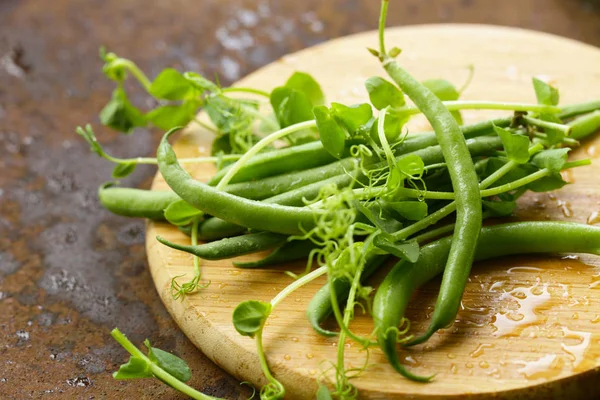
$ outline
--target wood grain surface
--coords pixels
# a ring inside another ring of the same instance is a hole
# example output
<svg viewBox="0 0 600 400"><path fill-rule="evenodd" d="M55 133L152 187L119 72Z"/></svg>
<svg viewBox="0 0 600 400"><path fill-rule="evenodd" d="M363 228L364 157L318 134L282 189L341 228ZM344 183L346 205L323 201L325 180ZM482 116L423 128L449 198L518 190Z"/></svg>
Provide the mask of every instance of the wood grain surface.
<svg viewBox="0 0 600 400"><path fill-rule="evenodd" d="M396 374L377 348L370 351L367 370L353 381L363 398L563 398L596 398L594 384L600 373L600 258L575 255L556 255L540 257L509 257L475 265L463 301L463 306L453 327L436 334L427 344L403 353L404 363L418 374L438 373L434 381L428 384L413 383ZM474 65L475 77L463 96L464 100L536 101L530 80L534 75L553 82L561 90L561 104L600 98L600 50L571 40L518 29L470 25L427 25L387 30L387 43L404 49L399 61L419 79L446 78L460 87L468 75L468 65ZM229 260L202 263L203 279L212 281L209 287L178 302L170 298L170 279L182 274L192 277L192 258L161 245L153 238L158 235L184 243L190 239L165 223L147 224L147 252L156 289L174 319L195 345L232 375L261 387L265 382L260 369L253 340L236 334L230 318L237 303L249 299L268 301L291 281L284 271L302 271L303 261L274 269L246 271L234 268ZM331 377L330 361L335 359L336 338L322 338L313 332L304 315L309 299L324 282L324 278L303 287L281 303L268 320L264 335L266 356L275 376L286 386L289 398L314 398L318 378ZM284 57L243 79L238 84L267 90L284 82L294 70L310 72L322 84L328 100L355 104L368 99L363 83L371 75L385 76L377 60L368 54L365 47L376 47L376 33L370 32L336 40ZM525 195L519 202L516 219L553 219L592 223L599 222L600 201L597 158L600 140L589 140L572 153L572 159L591 157L594 165L570 171L563 177L574 184L549 194ZM413 332L421 332L427 325L440 281L433 281L420 291L406 314L413 322ZM213 136L194 124L188 127L174 147L180 157L207 154ZM347 342L347 367L363 366L366 354L354 343ZM505 114L486 111L464 111L465 124ZM373 329L369 318L358 314L352 328L365 336ZM189 166L189 172L202 181L215 173L211 166ZM424 120L416 117L409 125L411 132L429 128ZM159 191L167 188L159 174L152 187ZM259 254L242 257L247 260L265 256Z"/></svg>

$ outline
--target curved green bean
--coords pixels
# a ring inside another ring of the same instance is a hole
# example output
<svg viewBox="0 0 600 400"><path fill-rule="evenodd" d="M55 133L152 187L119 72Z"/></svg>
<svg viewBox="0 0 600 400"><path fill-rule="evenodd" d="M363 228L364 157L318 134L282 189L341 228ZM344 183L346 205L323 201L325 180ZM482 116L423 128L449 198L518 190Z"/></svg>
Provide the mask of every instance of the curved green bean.
<svg viewBox="0 0 600 400"><path fill-rule="evenodd" d="M183 245L172 242L158 236L156 238L159 242L171 248L189 253L203 259L212 260L226 259L273 248L285 243L287 236L268 232L259 232L233 237L198 245Z"/></svg>
<svg viewBox="0 0 600 400"><path fill-rule="evenodd" d="M256 261L244 262L233 262L234 266L241 268L257 268L274 265L290 261L295 261L307 258L312 250L318 247L316 244L309 240L293 240L285 243L281 246L277 248L265 258Z"/></svg>
<svg viewBox="0 0 600 400"><path fill-rule="evenodd" d="M316 216L313 210L270 204L249 200L223 192L193 179L179 164L176 156L168 141L168 137L175 131L171 130L164 135L158 147L157 158L160 172L167 183L175 193L191 205L208 214L245 227L260 230L267 230L278 233L287 234L303 234L304 230L308 230L314 227Z"/></svg>
<svg viewBox="0 0 600 400"><path fill-rule="evenodd" d="M111 188L112 183L108 183L101 186L98 190L98 194L100 202L106 209L115 214L128 217L141 218L147 218L153 220L164 220L164 209L174 201L180 200L180 197L172 191L154 191L130 188Z"/></svg>

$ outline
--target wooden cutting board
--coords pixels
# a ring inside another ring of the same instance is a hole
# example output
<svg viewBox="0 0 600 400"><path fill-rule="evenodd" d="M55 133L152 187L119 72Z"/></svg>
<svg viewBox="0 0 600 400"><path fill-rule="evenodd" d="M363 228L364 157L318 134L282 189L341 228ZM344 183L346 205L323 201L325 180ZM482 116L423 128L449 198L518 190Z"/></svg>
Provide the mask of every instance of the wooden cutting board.
<svg viewBox="0 0 600 400"><path fill-rule="evenodd" d="M362 398L502 398L598 398L596 381L600 374L600 258L571 255L509 257L475 265L463 301L463 307L454 326L434 336L426 345L403 352L404 362L417 374L438 373L434 381L428 384L411 383L394 372L378 348L371 351L367 369L354 382ZM468 75L468 65L474 65L475 75L463 99L536 102L530 79L534 75L555 83L561 91L561 104L600 98L600 50L577 42L545 34L510 28L470 25L428 25L387 30L387 45L403 48L399 61L419 79L445 78L460 87ZM210 358L241 381L250 381L258 387L265 383L252 339L238 335L231 324L232 311L242 300L253 299L267 301L292 281L283 271L303 271L303 261L267 270L242 270L234 268L229 260L202 263L203 279L212 281L209 287L178 302L170 297L170 280L180 274L192 278L192 259L187 254L171 250L155 241L156 234L185 244L189 239L167 224L149 222L147 229L147 251L152 275L163 302L186 335ZM301 289L281 303L268 320L264 335L266 354L275 376L287 387L288 398L313 398L318 377L331 376L330 361L335 359L336 338L323 338L314 333L305 318L305 309L313 293L324 283L324 277ZM368 100L363 84L370 75L385 75L377 60L365 50L377 44L375 31L331 41L282 58L243 79L238 84L267 90L282 83L296 70L312 73L322 85L329 101L356 103ZM564 177L573 184L553 193L526 195L520 202L517 214L520 219L555 219L586 223L599 223L600 197L597 157L600 139L587 141L571 155L573 159L591 157L594 165L570 171ZM426 328L440 281L434 281L420 291L408 311L415 333ZM213 136L196 125L191 125L174 147L180 157L207 154ZM347 366L363 366L366 354L355 343L347 342ZM507 113L464 111L465 124ZM358 315L353 328L365 336L373 329L368 317ZM212 166L190 166L190 172L202 181L214 174ZM424 119L411 121L411 131L428 129ZM163 179L157 174L153 189L167 189ZM266 253L243 257L247 260L263 257Z"/></svg>

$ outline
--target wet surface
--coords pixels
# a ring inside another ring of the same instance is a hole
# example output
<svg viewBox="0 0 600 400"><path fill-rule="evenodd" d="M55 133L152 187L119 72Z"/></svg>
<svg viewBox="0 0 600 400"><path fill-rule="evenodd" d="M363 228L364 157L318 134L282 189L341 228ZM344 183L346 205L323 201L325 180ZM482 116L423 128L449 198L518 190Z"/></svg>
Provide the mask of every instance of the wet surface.
<svg viewBox="0 0 600 400"><path fill-rule="evenodd" d="M170 399L183 398L158 381L116 382L110 375L127 356L111 339L108 332L116 325L137 344L148 336L156 347L175 352L189 362L194 374L190 384L210 395L228 398L247 398L250 392L197 351L174 324L158 298L148 271L144 247L144 222L110 215L99 206L96 195L97 187L110 177L112 165L90 154L87 145L74 134L74 127L89 122L98 125L97 115L113 88L102 75L97 51L101 45L135 61L151 77L167 66L219 76L224 85L284 55L331 38L375 28L379 3L371 0L298 1L231 0L227 2L180 0L150 4L139 0L125 2L90 0L55 1L5 0L0 3L0 399L45 398L109 399L133 397ZM408 0L393 6L390 25L445 22L474 22L518 26L555 33L600 46L600 6L597 1L527 0L502 2L490 8L488 0L432 1ZM127 138L103 128L96 130L107 151L122 157L153 154L160 132L140 129ZM138 169L123 185L147 188L155 171L151 167ZM143 104L146 99L139 91L132 101Z"/></svg>

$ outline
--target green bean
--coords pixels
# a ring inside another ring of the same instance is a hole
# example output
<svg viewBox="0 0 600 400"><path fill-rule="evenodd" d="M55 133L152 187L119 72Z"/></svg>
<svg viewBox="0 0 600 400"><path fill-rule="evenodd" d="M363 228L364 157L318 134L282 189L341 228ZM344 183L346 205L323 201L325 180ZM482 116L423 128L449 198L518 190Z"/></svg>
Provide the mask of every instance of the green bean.
<svg viewBox="0 0 600 400"><path fill-rule="evenodd" d="M333 176L344 174L355 169L358 163L354 158L349 157L329 164L292 173L264 178L260 180L236 183L225 186L223 190L231 194L242 197L255 200L260 200L280 194L316 182L322 181Z"/></svg>
<svg viewBox="0 0 600 400"><path fill-rule="evenodd" d="M233 237L198 245L183 245L172 242L158 236L156 238L159 242L171 248L189 253L203 259L212 260L226 259L273 248L283 244L287 240L287 236L268 232L259 232Z"/></svg>
<svg viewBox="0 0 600 400"><path fill-rule="evenodd" d="M101 186L98 191L100 203L108 210L113 213L118 215L137 218L147 218L153 220L164 220L164 210L171 203L180 199L178 195L171 191L154 191L130 188L109 188L114 184L108 183Z"/></svg>
<svg viewBox="0 0 600 400"><path fill-rule="evenodd" d="M235 183L258 179L299 170L317 167L331 162L336 160L331 154L324 149L320 141L316 141L297 146L288 147L278 150L261 153L254 157L238 171L229 183ZM231 166L229 166L219 171L207 184L213 186L218 184L222 178L226 175Z"/></svg>
<svg viewBox="0 0 600 400"><path fill-rule="evenodd" d="M404 366L400 364L396 348L398 332L396 328L402 320L409 300L417 289L425 283L444 271L445 261L450 251L452 240L450 236L435 241L421 247L419 259L416 263L401 261L394 266L376 291L373 306L373 314L379 345L394 368L403 375ZM482 229L476 248L475 260L479 261L502 256L531 253L584 253L600 255L600 228L582 224L552 221L536 221L511 223L486 227ZM462 285L456 288L457 294L462 294Z"/></svg>
<svg viewBox="0 0 600 400"><path fill-rule="evenodd" d="M393 58L389 57L385 51L382 33L380 44L380 57L384 68L388 74L425 115L435 132L445 160L455 194L456 212L455 238L452 242L433 318L439 325L435 325L436 329L452 324L459 309L463 290L466 285L474 257L476 245L482 225L482 204L479 192L479 182L463 135L455 119L437 96L400 66ZM384 26L386 14L383 10L381 17ZM385 4L390 0L384 0Z"/></svg>
<svg viewBox="0 0 600 400"><path fill-rule="evenodd" d="M249 200L223 192L193 179L179 164L176 156L168 141L168 137L175 131L171 130L164 135L158 147L157 158L160 172L167 183L182 199L205 213L248 228L259 230L268 230L276 233L289 234L301 234L314 227L316 216L314 210L284 206Z"/></svg>
<svg viewBox="0 0 600 400"><path fill-rule="evenodd" d="M583 139L596 132L600 129L600 110L596 111L579 118L577 118L567 123L571 128L571 138L577 140Z"/></svg>
<svg viewBox="0 0 600 400"><path fill-rule="evenodd" d="M307 258L312 250L319 247L310 240L293 240L285 243L281 246L277 248L271 253L263 259L257 261L243 262L233 262L234 266L241 268L258 268L273 265L290 261L295 261Z"/></svg>

